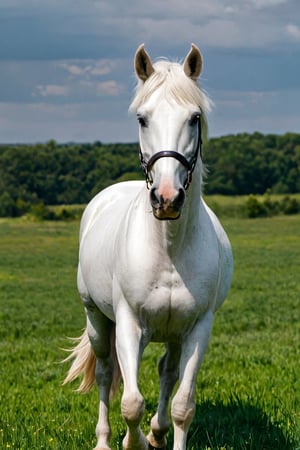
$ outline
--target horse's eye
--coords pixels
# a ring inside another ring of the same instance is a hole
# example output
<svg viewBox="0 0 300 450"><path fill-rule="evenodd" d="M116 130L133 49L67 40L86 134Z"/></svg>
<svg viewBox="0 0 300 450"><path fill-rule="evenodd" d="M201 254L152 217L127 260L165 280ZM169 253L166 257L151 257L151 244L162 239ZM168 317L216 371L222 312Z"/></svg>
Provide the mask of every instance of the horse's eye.
<svg viewBox="0 0 300 450"><path fill-rule="evenodd" d="M200 113L197 113L193 114L189 122L190 126L193 126L197 124L200 119Z"/></svg>
<svg viewBox="0 0 300 450"><path fill-rule="evenodd" d="M139 123L141 126L142 127L147 127L147 122L144 116L140 115L137 115L137 119Z"/></svg>

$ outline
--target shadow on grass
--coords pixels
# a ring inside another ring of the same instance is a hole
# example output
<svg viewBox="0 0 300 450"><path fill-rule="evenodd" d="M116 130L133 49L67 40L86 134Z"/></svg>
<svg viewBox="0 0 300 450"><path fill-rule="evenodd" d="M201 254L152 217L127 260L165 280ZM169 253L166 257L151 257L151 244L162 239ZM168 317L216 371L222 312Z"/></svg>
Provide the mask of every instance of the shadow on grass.
<svg viewBox="0 0 300 450"><path fill-rule="evenodd" d="M187 446L188 450L265 450L295 450L296 444L287 436L283 432L279 424L274 424L264 411L257 407L250 404L234 400L228 404L205 402L201 405L197 405L195 417L190 429ZM168 449L172 449L173 436L170 435L168 441Z"/></svg>
<svg viewBox="0 0 300 450"><path fill-rule="evenodd" d="M292 433L289 437L283 430L281 424L273 422L270 418L259 406L255 406L249 402L240 401L239 399L233 399L225 404L220 401L214 403L207 401L197 405L195 416L189 431L187 446L187 450L298 450L297 444L292 438ZM121 449L124 433L119 433L112 448ZM173 430L171 427L168 437L166 450L173 450ZM148 416L148 422L155 412L156 405L150 402L147 404ZM150 422L144 431L147 433Z"/></svg>

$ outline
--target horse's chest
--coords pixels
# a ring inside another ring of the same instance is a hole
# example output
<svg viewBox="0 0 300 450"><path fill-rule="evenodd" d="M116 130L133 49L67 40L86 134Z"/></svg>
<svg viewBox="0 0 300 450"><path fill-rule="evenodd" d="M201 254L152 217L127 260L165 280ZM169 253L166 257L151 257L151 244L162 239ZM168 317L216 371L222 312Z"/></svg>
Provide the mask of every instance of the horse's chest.
<svg viewBox="0 0 300 450"><path fill-rule="evenodd" d="M201 282L201 276L194 270L178 272L172 265L169 269L162 272L154 277L145 296L141 301L139 311L140 319L146 327L151 329L153 334L153 338L157 340L172 336L177 336L185 333L208 308L212 295L207 283Z"/></svg>

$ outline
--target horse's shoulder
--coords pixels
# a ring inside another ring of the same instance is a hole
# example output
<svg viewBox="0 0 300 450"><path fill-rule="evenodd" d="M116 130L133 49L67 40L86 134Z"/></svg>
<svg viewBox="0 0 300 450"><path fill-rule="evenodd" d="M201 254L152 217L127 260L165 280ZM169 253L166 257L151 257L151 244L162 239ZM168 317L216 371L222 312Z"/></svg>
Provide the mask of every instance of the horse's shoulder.
<svg viewBox="0 0 300 450"><path fill-rule="evenodd" d="M122 205L124 205L131 201L132 198L134 198L144 185L145 181L126 181L114 184L113 184L96 194L88 204L83 214L81 221L81 233L89 228L94 221L108 208L113 208L115 204L119 202Z"/></svg>

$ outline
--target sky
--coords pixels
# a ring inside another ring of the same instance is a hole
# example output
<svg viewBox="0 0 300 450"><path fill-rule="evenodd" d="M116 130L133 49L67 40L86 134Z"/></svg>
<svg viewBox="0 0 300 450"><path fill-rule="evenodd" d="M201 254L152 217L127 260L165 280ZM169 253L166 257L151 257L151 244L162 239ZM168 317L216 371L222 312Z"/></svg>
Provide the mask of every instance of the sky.
<svg viewBox="0 0 300 450"><path fill-rule="evenodd" d="M45 142L53 138L58 142L88 142L101 141L105 143L134 142L138 141L138 128L134 115L128 113L136 81L133 68L133 60L136 49L143 42L153 61L162 56L177 61L183 61L193 41L200 49L205 63L199 83L213 101L214 107L208 117L209 135L214 136L258 131L264 133L300 132L300 13L299 0L151 0L145 1L130 0L0 0L0 143L26 143Z"/></svg>

